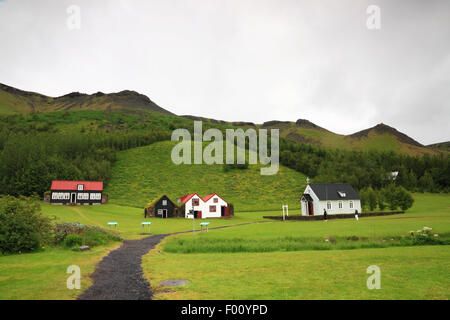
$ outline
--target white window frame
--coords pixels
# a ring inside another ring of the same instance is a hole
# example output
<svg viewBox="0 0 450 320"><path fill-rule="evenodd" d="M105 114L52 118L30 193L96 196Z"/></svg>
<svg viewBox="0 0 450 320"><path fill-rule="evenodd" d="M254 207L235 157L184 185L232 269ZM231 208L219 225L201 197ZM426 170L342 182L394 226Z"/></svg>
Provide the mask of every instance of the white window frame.
<svg viewBox="0 0 450 320"><path fill-rule="evenodd" d="M349 201L349 205L350 209L353 209L354 205L353 207L353 201Z"/></svg>
<svg viewBox="0 0 450 320"><path fill-rule="evenodd" d="M84 185L82 184L78 184L77 186L77 190L80 191L84 191Z"/></svg>
<svg viewBox="0 0 450 320"><path fill-rule="evenodd" d="M338 208L341 209L343 208L343 203L344 202L340 201L338 203Z"/></svg>
<svg viewBox="0 0 450 320"><path fill-rule="evenodd" d="M90 197L89 195L90 200L101 200L101 193L90 193Z"/></svg>
<svg viewBox="0 0 450 320"><path fill-rule="evenodd" d="M330 201L328 201L327 204L327 210L332 210L332 205Z"/></svg>
<svg viewBox="0 0 450 320"><path fill-rule="evenodd" d="M162 200L162 204L163 206L167 206L167 200Z"/></svg>
<svg viewBox="0 0 450 320"><path fill-rule="evenodd" d="M89 193L78 193L77 196L77 200L89 200Z"/></svg>

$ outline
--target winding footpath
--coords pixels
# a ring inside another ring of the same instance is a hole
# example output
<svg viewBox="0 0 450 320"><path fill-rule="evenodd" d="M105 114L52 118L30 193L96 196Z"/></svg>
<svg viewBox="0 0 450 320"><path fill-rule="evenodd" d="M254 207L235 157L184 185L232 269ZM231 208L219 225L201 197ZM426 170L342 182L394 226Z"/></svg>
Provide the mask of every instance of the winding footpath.
<svg viewBox="0 0 450 320"><path fill-rule="evenodd" d="M120 248L112 251L101 260L92 276L93 280L92 286L79 296L77 300L150 300L152 296L152 292L149 283L144 279L141 265L142 263L142 256L146 254L168 235L191 232L193 231L185 231L168 234L160 234L151 236L138 240L125 240ZM258 221L211 228L208 230L226 228L250 224L268 222L270 221Z"/></svg>

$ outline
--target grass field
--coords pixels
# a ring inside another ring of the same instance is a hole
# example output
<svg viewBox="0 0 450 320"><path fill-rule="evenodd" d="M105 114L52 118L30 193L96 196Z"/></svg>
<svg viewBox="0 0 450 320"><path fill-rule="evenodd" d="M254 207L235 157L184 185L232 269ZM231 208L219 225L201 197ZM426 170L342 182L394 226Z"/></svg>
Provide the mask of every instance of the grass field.
<svg viewBox="0 0 450 320"><path fill-rule="evenodd" d="M193 223L191 219L179 218L164 219L158 218L144 218L143 208L137 208L110 204L98 206L57 206L46 204L42 204L42 211L46 216L55 217L58 222L78 222L88 225L93 225L107 228L107 222L118 222L118 230L121 236L125 239L136 239L153 234L161 234L193 230ZM262 216L268 212L246 212L227 219L213 219L209 220L211 223L210 228L244 223L248 223L262 220ZM151 221L150 233L143 234L141 223L145 221ZM199 223L203 221L198 219L195 222L196 226L196 230L200 230ZM277 214L280 212L273 211L268 214Z"/></svg>
<svg viewBox="0 0 450 320"><path fill-rule="evenodd" d="M4 256L0 256L0 300L33 300L37 299L54 300L60 300L75 299L80 293L80 291L85 290L93 283L89 276L94 271L97 264L109 251L120 246L120 243L115 243L107 246L95 247L89 251L81 252L75 252L67 249L57 248L47 248L43 251L32 253ZM81 272L81 290L69 290L66 284L67 279L70 275L65 272L70 265L76 265L80 267Z"/></svg>
<svg viewBox="0 0 450 320"><path fill-rule="evenodd" d="M236 212L263 210L276 210L281 207L282 202L288 203L291 209L300 207L298 199L306 184L305 176L291 169L281 166L277 175L260 175L260 165L249 165L249 169L243 170L236 169L225 173L222 165L175 165L171 159L171 150L177 143L168 141L155 143L149 146L131 149L118 153L117 161L112 169L111 176L106 192L110 195L111 203L123 205L144 207L147 203L160 195L165 194L174 201L184 195L195 192L202 196L216 192L229 202L233 204Z"/></svg>
<svg viewBox="0 0 450 320"><path fill-rule="evenodd" d="M273 222L212 231L198 235L194 240L191 234L176 235L166 239L157 249L144 257L143 264L145 273L155 290L162 290L156 297L160 299L448 299L450 295L450 277L447 270L450 266L450 251L448 246L426 246L359 249L351 250L327 250L287 251L281 245L276 252L253 252L249 243L256 244L257 250L264 251L263 245L276 243L284 238L295 237L307 239L315 238L355 236L377 237L406 235L410 230L417 230L425 226L432 227L434 233L450 233L450 205L448 195L415 194L416 203L405 215L362 218L358 222L352 219L320 221ZM373 264L378 265L382 271L382 290L368 290L365 285L367 277L366 268ZM201 247L208 241L206 253L168 253L164 246L179 246L180 240L182 246ZM157 285L163 280L179 278L190 280L188 285L173 290ZM234 253L227 253L220 249L229 242L233 245L240 242L241 247Z"/></svg>
<svg viewBox="0 0 450 320"><path fill-rule="evenodd" d="M428 247L416 247L330 251L308 251L256 253L214 254L162 254L155 251L144 260L144 270L153 287L162 291L154 298L161 299L283 299L446 299L450 298L450 279L449 268L450 250L445 246ZM365 271L369 265L378 265L381 269L381 290L367 290L366 283L368 276ZM186 279L190 281L187 285L174 289L159 287L158 283L167 279Z"/></svg>
<svg viewBox="0 0 450 320"><path fill-rule="evenodd" d="M232 219L207 219L211 223L209 232L197 232L194 240L191 232L170 236L142 260L145 276L159 293L154 297L158 299L371 299L448 299L450 294L449 282L450 251L448 246L422 246L378 249L285 251L282 246L271 252L244 252L246 241L260 242L264 245L278 238L299 237L306 238L335 237L356 235L361 236L405 235L409 230L416 230L425 226L432 227L433 231L441 234L450 232L450 204L448 195L424 194L414 194L415 204L405 215L362 218L357 222L352 219L338 219L325 221L274 221L238 226L222 229L211 229L220 226L263 221L262 215L281 214L281 210L270 212L261 211L237 213ZM103 256L120 244L116 243L108 246L95 247L89 252L74 252L66 249L48 248L35 253L5 256L0 256L0 299L73 299L82 292L66 289L66 270L69 265L80 265L82 272L82 290L86 289L91 283L89 276ZM46 216L56 216L58 221L77 222L105 227L108 221L118 221L120 235L128 240L143 237L140 223L144 221L142 209L111 204L100 206L53 206L45 204L41 207ZM182 240L187 241L211 241L216 244L237 241L244 245L244 249L235 253L222 253L213 245L208 253L167 253L163 245ZM192 219L162 219L152 218L151 234L176 232L192 230ZM382 269L382 290L368 290L365 286L367 266L376 264ZM169 289L158 285L161 281L175 278L188 279L191 283L176 289Z"/></svg>

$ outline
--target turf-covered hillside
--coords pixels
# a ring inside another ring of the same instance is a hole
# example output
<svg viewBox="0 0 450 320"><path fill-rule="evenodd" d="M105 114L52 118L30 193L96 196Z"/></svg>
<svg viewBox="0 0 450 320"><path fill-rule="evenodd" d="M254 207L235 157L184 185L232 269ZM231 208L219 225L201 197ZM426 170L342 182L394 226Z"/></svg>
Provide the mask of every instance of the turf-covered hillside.
<svg viewBox="0 0 450 320"><path fill-rule="evenodd" d="M281 136L293 141L315 145L326 148L351 150L360 151L367 151L371 150L378 151L392 151L398 153L412 155L434 154L437 151L422 145L413 139L393 128L384 124L379 124L371 128L348 135L337 134L320 127L306 120L300 119L296 122L284 122L276 121L266 122L262 127L269 128L279 128Z"/></svg>
<svg viewBox="0 0 450 320"><path fill-rule="evenodd" d="M261 176L259 165L249 165L247 169L233 169L225 172L223 165L175 165L171 159L171 152L175 142L165 141L146 146L119 152L106 190L112 203L144 208L148 201L164 193L175 202L181 196L195 192L202 196L216 192L229 202L233 203L236 211L281 209L282 203L288 203L290 208L299 208L299 197L306 185L305 176L291 169L281 166L277 175Z"/></svg>
<svg viewBox="0 0 450 320"><path fill-rule="evenodd" d="M171 114L170 112L162 108L145 96L134 91L126 90L116 93L111 93L107 94L100 92L91 95L77 92L73 92L59 97L51 97L33 92L25 91L9 86L0 83L0 115L19 114L25 114L33 112L41 112L70 110L74 111L81 110L106 110L104 111L141 109L149 111L155 111L167 114Z"/></svg>

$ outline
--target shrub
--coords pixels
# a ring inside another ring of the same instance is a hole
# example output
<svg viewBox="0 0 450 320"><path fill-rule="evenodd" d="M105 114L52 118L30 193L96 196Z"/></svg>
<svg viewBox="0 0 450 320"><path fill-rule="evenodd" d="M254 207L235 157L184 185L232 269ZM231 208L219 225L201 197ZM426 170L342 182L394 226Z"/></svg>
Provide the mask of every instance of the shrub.
<svg viewBox="0 0 450 320"><path fill-rule="evenodd" d="M64 246L68 248L77 247L75 246L80 246L83 244L83 240L81 236L76 234L69 234L64 240Z"/></svg>
<svg viewBox="0 0 450 320"><path fill-rule="evenodd" d="M122 241L121 237L116 233L96 226L82 225L78 223L69 223L65 222L56 224L53 229L54 233L53 240L55 245L62 244L63 242L65 246L65 241L68 237L72 235L76 235L83 239L85 245L92 246L102 245L107 243L111 241Z"/></svg>
<svg viewBox="0 0 450 320"><path fill-rule="evenodd" d="M39 201L35 198L29 198L23 197L17 198L10 196L0 197L0 252L5 253L14 253L34 251L38 249L51 238L51 220L41 214Z"/></svg>
<svg viewBox="0 0 450 320"><path fill-rule="evenodd" d="M59 244L63 242L68 235L73 234L81 234L83 231L85 227L79 223L69 223L65 222L63 223L58 223L54 225L53 230L53 238L54 244Z"/></svg>

